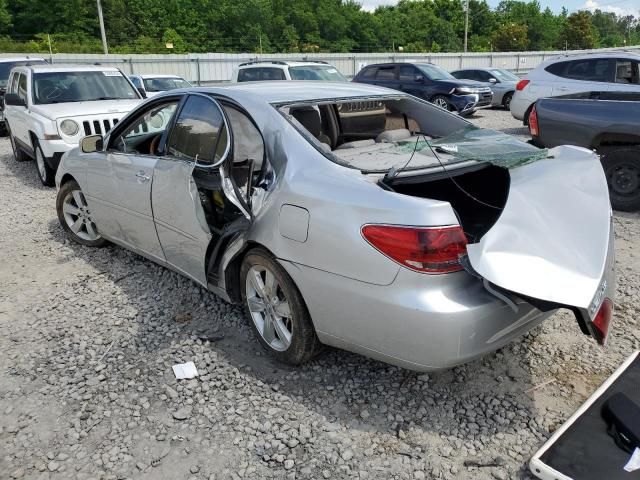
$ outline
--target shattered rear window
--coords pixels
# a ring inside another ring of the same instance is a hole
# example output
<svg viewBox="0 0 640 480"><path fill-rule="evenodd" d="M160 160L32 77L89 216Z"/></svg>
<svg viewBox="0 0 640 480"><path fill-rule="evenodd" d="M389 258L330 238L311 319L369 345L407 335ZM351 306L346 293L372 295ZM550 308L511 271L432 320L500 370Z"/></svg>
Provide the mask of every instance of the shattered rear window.
<svg viewBox="0 0 640 480"><path fill-rule="evenodd" d="M471 160L488 163L505 168L512 168L534 162L541 159L548 158L548 149L540 149L532 145L519 140L513 136L495 130L483 129L470 125L470 126L445 137L429 142L438 154L442 152L453 156L460 161Z"/></svg>

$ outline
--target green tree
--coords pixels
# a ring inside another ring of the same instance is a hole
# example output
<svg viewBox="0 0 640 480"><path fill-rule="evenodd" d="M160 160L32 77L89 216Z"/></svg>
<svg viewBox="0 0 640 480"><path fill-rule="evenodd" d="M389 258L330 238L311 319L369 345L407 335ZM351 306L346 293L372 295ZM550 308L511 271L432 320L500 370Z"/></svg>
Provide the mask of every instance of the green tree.
<svg viewBox="0 0 640 480"><path fill-rule="evenodd" d="M0 33L4 33L8 32L12 25L12 17L8 9L7 4L7 0L0 0Z"/></svg>
<svg viewBox="0 0 640 480"><path fill-rule="evenodd" d="M528 46L527 26L515 23L505 23L500 26L494 34L492 39L494 50L506 52L511 51L522 51L526 50Z"/></svg>
<svg viewBox="0 0 640 480"><path fill-rule="evenodd" d="M598 42L597 31L592 24L591 13L584 11L579 11L568 16L560 35L560 48L565 46L569 49L588 49L595 48Z"/></svg>

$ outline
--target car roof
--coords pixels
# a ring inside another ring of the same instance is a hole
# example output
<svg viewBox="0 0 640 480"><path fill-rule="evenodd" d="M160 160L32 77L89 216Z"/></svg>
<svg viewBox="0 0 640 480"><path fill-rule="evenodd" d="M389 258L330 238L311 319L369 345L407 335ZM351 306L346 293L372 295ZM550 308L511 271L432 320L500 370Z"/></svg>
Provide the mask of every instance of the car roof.
<svg viewBox="0 0 640 480"><path fill-rule="evenodd" d="M180 76L171 74L135 74L129 76L137 76L144 79L161 78L170 78L183 79Z"/></svg>
<svg viewBox="0 0 640 480"><path fill-rule="evenodd" d="M182 89L182 91L191 91L214 94L235 98L250 96L254 100L261 100L268 103L289 103L313 101L325 101L346 98L367 98L381 96L403 97L408 96L402 92L372 85L348 82L306 81L261 81L257 82L245 82L215 87L193 87L189 89Z"/></svg>
<svg viewBox="0 0 640 480"><path fill-rule="evenodd" d="M240 64L239 67L242 68L261 67L266 66L276 67L293 66L319 66L323 65L331 67L331 65L326 62L322 61L298 61L276 60L266 60L264 61L253 61Z"/></svg>
<svg viewBox="0 0 640 480"><path fill-rule="evenodd" d="M569 54L554 56L539 65L545 65L562 61L580 60L587 59L609 58L630 57L640 61L640 55L631 51L621 50L617 51L580 54Z"/></svg>
<svg viewBox="0 0 640 480"><path fill-rule="evenodd" d="M96 65L78 65L70 64L66 65L60 64L36 64L25 67L31 69L34 73L51 72L60 72L83 71L107 71L120 72L116 67Z"/></svg>
<svg viewBox="0 0 640 480"><path fill-rule="evenodd" d="M504 70L509 71L508 69L500 67L489 67L483 66L485 67L467 67L454 70L450 73L459 72L461 72L474 70L487 71L500 70Z"/></svg>
<svg viewBox="0 0 640 480"><path fill-rule="evenodd" d="M0 57L0 63L6 63L20 61L20 62L25 61L47 61L43 58L39 57L18 56L16 57Z"/></svg>
<svg viewBox="0 0 640 480"><path fill-rule="evenodd" d="M431 62L424 61L420 62L389 62L369 64L363 67L364 68L386 66L391 66L414 65L439 66Z"/></svg>

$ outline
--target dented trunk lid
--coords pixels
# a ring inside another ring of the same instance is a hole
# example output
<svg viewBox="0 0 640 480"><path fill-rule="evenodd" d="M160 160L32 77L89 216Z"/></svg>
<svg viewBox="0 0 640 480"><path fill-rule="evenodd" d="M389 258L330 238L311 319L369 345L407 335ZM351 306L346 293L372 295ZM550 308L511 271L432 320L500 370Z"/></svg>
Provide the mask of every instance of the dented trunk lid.
<svg viewBox="0 0 640 480"><path fill-rule="evenodd" d="M562 146L549 150L549 157L510 169L510 187L506 204L496 223L478 242L467 246L468 262L477 274L500 288L530 299L539 305L547 305L549 309L563 307L573 310L582 326L595 336L592 322L605 298L612 299L615 288L612 218L606 179L598 156L585 148Z"/></svg>

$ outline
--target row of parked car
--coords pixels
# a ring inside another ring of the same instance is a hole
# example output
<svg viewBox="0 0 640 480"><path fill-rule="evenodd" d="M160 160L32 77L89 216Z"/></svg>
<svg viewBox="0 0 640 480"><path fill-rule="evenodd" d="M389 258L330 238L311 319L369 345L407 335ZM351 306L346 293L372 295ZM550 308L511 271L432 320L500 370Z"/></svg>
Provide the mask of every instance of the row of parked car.
<svg viewBox="0 0 640 480"><path fill-rule="evenodd" d="M490 67L462 69L450 72L430 63L387 63L364 66L354 78L354 82L371 84L402 91L464 116L472 114L479 108L501 106L511 110L512 115L530 127L533 142L540 147L573 144L596 150L601 156L609 183L613 207L622 210L640 210L640 139L637 116L630 113L637 111L640 92L640 56L626 52L608 53L558 57L545 61L522 79L504 69ZM190 86L186 80L174 75L125 75L117 69L99 66L53 66L38 58L0 59L0 96L7 90L10 114L15 118L4 123L4 104L0 100L0 130L8 124L16 159L35 158L43 185L53 185L53 176L62 154L77 145L83 135L105 133L137 103L160 92ZM348 81L335 67L324 62L258 61L240 64L233 72L232 83L283 80ZM547 113L548 97L556 98L553 113ZM9 74L15 66L15 72L9 81Z"/></svg>

